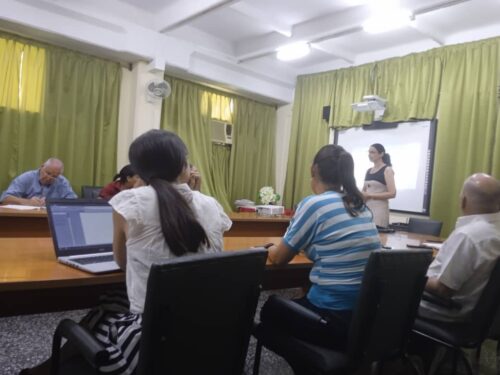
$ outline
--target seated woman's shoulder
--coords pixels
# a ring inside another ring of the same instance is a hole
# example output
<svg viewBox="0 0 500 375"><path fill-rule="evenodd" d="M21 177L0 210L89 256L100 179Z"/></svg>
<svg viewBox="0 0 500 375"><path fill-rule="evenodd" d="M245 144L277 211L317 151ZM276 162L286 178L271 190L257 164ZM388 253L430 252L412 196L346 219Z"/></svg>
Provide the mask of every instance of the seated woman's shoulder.
<svg viewBox="0 0 500 375"><path fill-rule="evenodd" d="M193 203L196 207L208 209L210 208L215 209L217 209L222 206L220 204L214 197L206 195L198 191L193 191Z"/></svg>

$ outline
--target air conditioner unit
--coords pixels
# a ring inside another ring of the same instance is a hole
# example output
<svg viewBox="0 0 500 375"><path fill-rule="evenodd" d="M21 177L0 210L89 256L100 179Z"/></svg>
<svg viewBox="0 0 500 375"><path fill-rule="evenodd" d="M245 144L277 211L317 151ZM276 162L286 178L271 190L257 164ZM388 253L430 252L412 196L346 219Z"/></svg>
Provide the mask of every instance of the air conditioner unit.
<svg viewBox="0 0 500 375"><path fill-rule="evenodd" d="M220 144L231 145L232 143L232 124L231 124L216 120L211 120L210 123L212 135L212 142Z"/></svg>

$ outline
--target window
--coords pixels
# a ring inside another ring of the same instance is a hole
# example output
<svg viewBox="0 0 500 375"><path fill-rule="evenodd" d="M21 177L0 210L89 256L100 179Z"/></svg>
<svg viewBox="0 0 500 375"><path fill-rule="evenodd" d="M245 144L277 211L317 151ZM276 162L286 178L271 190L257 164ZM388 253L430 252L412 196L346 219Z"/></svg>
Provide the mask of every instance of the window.
<svg viewBox="0 0 500 375"><path fill-rule="evenodd" d="M17 40L0 38L0 107L5 107L20 111L36 112L40 112L41 108L45 75L45 49L41 47L26 44Z"/></svg>
<svg viewBox="0 0 500 375"><path fill-rule="evenodd" d="M233 107L234 103L232 98L225 96L213 93L208 92L204 92L202 102L203 109L203 113L208 113L210 118L215 119L226 122L232 123Z"/></svg>

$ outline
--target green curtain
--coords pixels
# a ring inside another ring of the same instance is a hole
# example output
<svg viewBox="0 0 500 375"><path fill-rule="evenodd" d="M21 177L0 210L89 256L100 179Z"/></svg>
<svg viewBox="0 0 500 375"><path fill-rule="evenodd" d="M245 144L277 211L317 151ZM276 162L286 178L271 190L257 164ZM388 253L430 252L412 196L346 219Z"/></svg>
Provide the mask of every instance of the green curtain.
<svg viewBox="0 0 500 375"><path fill-rule="evenodd" d="M333 117L330 122L333 127L356 126L366 121L351 112L348 104L361 99L362 95L373 93L388 99L388 106L383 121L405 121L413 119L431 119L438 116L437 138L430 213L431 217L444 221L443 235L447 235L452 229L459 213L458 196L464 179L470 174L482 171L500 178L500 116L498 88L500 84L499 75L500 64L499 49L500 37L487 40L439 48L425 52L387 60L352 68L299 77L296 89L293 112L289 159L287 169L285 200L287 207L295 204L309 193L308 181L309 173L308 168L317 149L327 142L326 129L320 119L322 106L326 103L333 103Z"/></svg>
<svg viewBox="0 0 500 375"><path fill-rule="evenodd" d="M372 114L367 112L354 112L350 104L361 101L363 96L374 92L374 64L368 64L359 67L342 69L332 72L331 77L335 81L332 102L332 114L330 117L330 125L335 128L348 127L371 123L372 119Z"/></svg>
<svg viewBox="0 0 500 375"><path fill-rule="evenodd" d="M206 194L215 196L227 211L229 202L224 198L224 194L220 195L216 194L217 186L225 186L224 181L217 181L218 175L211 174L212 158L212 144L210 140L211 135L209 125L209 117L208 113L209 101L204 89L200 86L189 82L171 77L165 77L169 82L172 89L172 93L170 97L164 100L162 110L161 128L172 131L179 135L185 143L189 151L189 160L200 171L202 178L201 190Z"/></svg>
<svg viewBox="0 0 500 375"><path fill-rule="evenodd" d="M476 172L486 172L500 179L500 131L498 97L500 58L500 38L443 48L443 57L445 61L439 105L437 138L431 204L431 215L444 222L443 232L447 234L453 229L456 218L460 215L459 196L464 178Z"/></svg>
<svg viewBox="0 0 500 375"><path fill-rule="evenodd" d="M374 93L388 100L388 104L383 117L384 122L392 122L419 119L432 119L436 117L442 70L442 58L435 50L431 51L383 61L376 63L376 76Z"/></svg>
<svg viewBox="0 0 500 375"><path fill-rule="evenodd" d="M274 173L275 111L274 107L247 99L223 93L213 89L177 78L165 76L172 86L172 95L163 103L161 128L173 131L183 139L190 151L190 160L199 170L202 176L202 192L215 197L228 212L232 210L232 204L236 198L246 198L255 200L259 188L267 184L274 185ZM221 116L225 120L231 119L233 126L233 143L231 147L212 144L211 137L210 121L213 116ZM234 114L227 114L227 106L232 102Z"/></svg>
<svg viewBox="0 0 500 375"><path fill-rule="evenodd" d="M306 196L311 194L310 181L310 167L314 156L320 147L328 143L329 128L327 122L322 119L322 107L333 104L333 94L335 87L335 78L329 73L298 77L295 93L292 117L292 125L286 178L283 203L287 207L292 207Z"/></svg>
<svg viewBox="0 0 500 375"><path fill-rule="evenodd" d="M101 185L109 181L115 173L116 163L116 144L118 124L118 110L121 73L119 64L88 56L64 49L6 34L0 34L0 38L13 42L6 45L10 53L9 70L3 70L1 74L9 79L0 81L0 92L5 93L5 82L15 80L24 64L35 64L20 80L24 82L34 80L40 88L40 99L38 107L31 105L30 109L22 101L17 107L9 106L0 106L0 185L3 190L15 176L27 170L38 168L44 160L52 156L60 158L65 164L64 174L71 182L75 192L79 193L81 185ZM29 98L34 86L22 83L16 95ZM42 50L44 58L32 59L33 55L41 56ZM32 103L37 101L32 98Z"/></svg>
<svg viewBox="0 0 500 375"><path fill-rule="evenodd" d="M229 194L230 190L230 167L231 147L224 145L212 144L212 158L210 166L212 174L216 183L214 187L214 196L221 197L226 206L230 206L230 198Z"/></svg>
<svg viewBox="0 0 500 375"><path fill-rule="evenodd" d="M234 118L235 126L230 168L231 194L231 202L237 199L246 198L258 203L258 192L262 186L271 186L275 188L275 153L276 111L274 107L246 99L240 98L235 98L234 105L235 111Z"/></svg>

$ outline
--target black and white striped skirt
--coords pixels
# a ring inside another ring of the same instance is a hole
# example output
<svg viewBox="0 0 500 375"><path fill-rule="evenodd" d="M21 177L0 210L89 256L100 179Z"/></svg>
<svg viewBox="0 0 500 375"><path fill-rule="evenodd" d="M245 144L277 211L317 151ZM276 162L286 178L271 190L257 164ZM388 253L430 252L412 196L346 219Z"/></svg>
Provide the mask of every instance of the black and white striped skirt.
<svg viewBox="0 0 500 375"><path fill-rule="evenodd" d="M110 354L109 362L100 368L101 373L116 375L122 374L127 375L132 374L137 367L142 326L142 315L129 312L129 302L125 291L108 292L100 298L100 305L96 308L92 309L83 319L81 324L86 326L94 333L97 340L101 342Z"/></svg>

